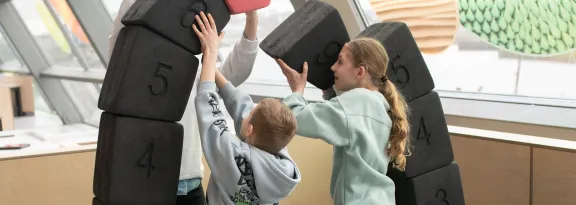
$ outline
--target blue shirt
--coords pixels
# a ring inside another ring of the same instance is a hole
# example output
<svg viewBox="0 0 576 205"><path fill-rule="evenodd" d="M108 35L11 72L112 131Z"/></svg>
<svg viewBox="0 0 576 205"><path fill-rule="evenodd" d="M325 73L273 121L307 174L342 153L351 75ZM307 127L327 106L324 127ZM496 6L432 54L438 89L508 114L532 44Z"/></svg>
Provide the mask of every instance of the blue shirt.
<svg viewBox="0 0 576 205"><path fill-rule="evenodd" d="M187 195L187 193L196 188L200 185L201 181L201 178L193 178L191 179L187 179L181 180L179 181L177 195Z"/></svg>

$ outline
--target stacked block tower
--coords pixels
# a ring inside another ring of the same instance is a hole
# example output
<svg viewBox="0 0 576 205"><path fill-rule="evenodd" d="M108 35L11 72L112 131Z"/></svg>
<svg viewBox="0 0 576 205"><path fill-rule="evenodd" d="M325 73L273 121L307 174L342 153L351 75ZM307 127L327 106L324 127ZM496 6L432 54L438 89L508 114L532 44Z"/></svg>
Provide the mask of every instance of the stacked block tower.
<svg viewBox="0 0 576 205"><path fill-rule="evenodd" d="M422 205L437 204L464 205L464 200L458 165L455 162L449 135L439 96L434 90L434 82L418 47L410 31L405 23L397 22L384 22L371 25L358 35L379 40L384 45L390 60L388 65L387 76L397 87L406 99L411 111L409 117L411 132L411 145L412 155L407 157L407 163L405 171L401 172L389 166L387 175L395 181L396 191L396 201L398 205ZM330 68L336 61L339 53L343 45L350 40L342 19L338 12L333 6L318 0L309 0L299 8L264 39L259 47L270 56L283 59L287 64L301 73L303 61L307 61L309 65L308 82L323 90L330 88L334 84L333 73Z"/></svg>
<svg viewBox="0 0 576 205"><path fill-rule="evenodd" d="M193 87L200 61L196 56L201 53L201 43L191 27L196 23L195 18L201 11L212 14L220 33L228 23L231 13L225 0L174 0L170 1L152 0L137 0L120 20L125 26L120 30L105 77L98 104L99 108L104 111L101 116L96 156L93 186L94 197L93 204L112 205L145 205L160 204L171 205L175 204L179 177L184 133L182 125L176 122L182 119Z"/></svg>

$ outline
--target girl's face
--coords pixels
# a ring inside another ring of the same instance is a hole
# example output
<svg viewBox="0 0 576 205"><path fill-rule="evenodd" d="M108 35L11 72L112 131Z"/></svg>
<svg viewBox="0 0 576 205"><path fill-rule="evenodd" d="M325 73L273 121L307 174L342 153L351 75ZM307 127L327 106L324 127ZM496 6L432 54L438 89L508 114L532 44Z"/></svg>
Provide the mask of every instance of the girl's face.
<svg viewBox="0 0 576 205"><path fill-rule="evenodd" d="M346 44L339 54L338 59L335 64L330 68L334 73L335 78L335 82L334 89L345 92L350 90L356 88L360 87L361 81L366 73L363 66L355 67L352 57Z"/></svg>

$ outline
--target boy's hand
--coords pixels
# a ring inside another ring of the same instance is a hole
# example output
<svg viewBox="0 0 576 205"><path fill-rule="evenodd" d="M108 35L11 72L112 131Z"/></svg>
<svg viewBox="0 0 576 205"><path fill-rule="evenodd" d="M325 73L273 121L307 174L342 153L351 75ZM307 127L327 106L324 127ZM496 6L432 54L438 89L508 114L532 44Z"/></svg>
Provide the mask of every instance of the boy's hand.
<svg viewBox="0 0 576 205"><path fill-rule="evenodd" d="M202 11L200 16L196 15L196 21L201 30L197 28L196 24L193 24L193 29L196 34L200 40L202 47L203 54L216 55L217 57L219 45L221 41L224 36L224 31L218 36L216 24L210 13L207 17Z"/></svg>

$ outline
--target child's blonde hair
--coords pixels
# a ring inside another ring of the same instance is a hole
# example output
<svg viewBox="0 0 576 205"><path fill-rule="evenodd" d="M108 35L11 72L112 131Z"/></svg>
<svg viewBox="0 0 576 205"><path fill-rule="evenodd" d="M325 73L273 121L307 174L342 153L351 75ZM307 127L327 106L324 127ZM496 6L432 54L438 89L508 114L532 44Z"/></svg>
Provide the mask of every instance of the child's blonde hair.
<svg viewBox="0 0 576 205"><path fill-rule="evenodd" d="M272 153L277 153L282 149L287 146L296 133L297 125L297 121L291 110L279 100L271 98L267 98L260 101L255 109L249 124L253 125L253 131L256 137L254 146L255 146L262 150Z"/></svg>
<svg viewBox="0 0 576 205"><path fill-rule="evenodd" d="M392 121L392 125L387 152L393 159L393 166L399 170L404 171L406 166L406 157L411 152L407 149L410 140L409 133L410 129L408 119L408 107L404 98L393 83L388 80L386 75L389 58L383 45L378 41L372 38L363 37L359 37L347 43L347 47L349 50L355 67L363 66L372 77L371 82L380 89L379 90L390 104L391 108L389 112Z"/></svg>

